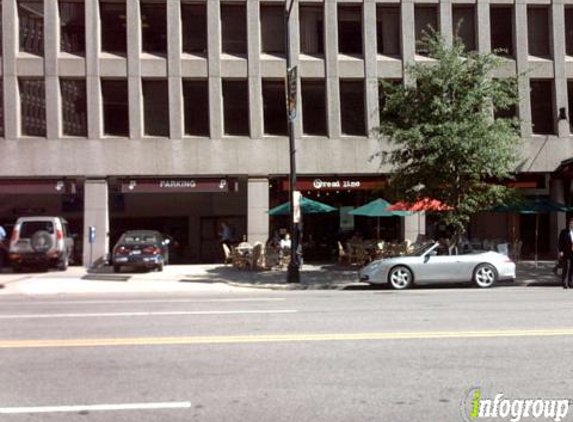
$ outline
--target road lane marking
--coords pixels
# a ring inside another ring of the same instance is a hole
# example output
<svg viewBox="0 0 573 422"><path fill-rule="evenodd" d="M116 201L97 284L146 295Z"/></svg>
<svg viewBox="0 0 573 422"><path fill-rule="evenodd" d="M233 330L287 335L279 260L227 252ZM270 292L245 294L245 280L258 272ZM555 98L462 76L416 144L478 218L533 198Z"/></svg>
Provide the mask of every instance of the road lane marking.
<svg viewBox="0 0 573 422"><path fill-rule="evenodd" d="M448 339L487 338L549 337L566 337L573 336L573 328L565 328L549 330L494 330L460 331L410 332L347 333L317 334L252 335L234 336L207 336L173 337L109 338L77 339L9 340L0 341L0 349L45 348L116 346L146 346L171 345L222 344L245 343L336 341L385 340L393 340Z"/></svg>
<svg viewBox="0 0 573 422"><path fill-rule="evenodd" d="M86 300L48 301L16 301L10 300L6 301L2 300L0 303L5 304L15 304L19 306L25 305L26 306L49 305L57 304L58 305L93 304L127 304L140 303L144 304L153 303L200 303L251 302L266 302L285 301L287 298L235 298L231 299L206 299L202 300L192 299L180 299L146 300L124 300L120 299L116 300Z"/></svg>
<svg viewBox="0 0 573 422"><path fill-rule="evenodd" d="M0 315L0 320L13 319L40 319L63 318L107 317L124 317L157 316L191 316L214 315L229 315L252 314L289 314L299 312L296 310L232 310L228 311L163 311L125 312L95 313L72 313L50 314L22 314Z"/></svg>
<svg viewBox="0 0 573 422"><path fill-rule="evenodd" d="M70 412L108 411L127 410L146 410L169 409L176 409L191 408L191 402L158 402L156 403L137 403L115 404L84 405L62 406L27 407L10 407L0 408L0 414L12 414L35 413L47 413Z"/></svg>

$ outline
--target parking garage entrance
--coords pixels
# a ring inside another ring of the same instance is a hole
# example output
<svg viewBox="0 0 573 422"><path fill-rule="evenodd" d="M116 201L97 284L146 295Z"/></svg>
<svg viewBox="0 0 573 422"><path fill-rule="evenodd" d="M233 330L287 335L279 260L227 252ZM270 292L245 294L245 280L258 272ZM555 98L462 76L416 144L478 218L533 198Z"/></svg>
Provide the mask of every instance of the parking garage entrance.
<svg viewBox="0 0 573 422"><path fill-rule="evenodd" d="M223 254L219 236L221 222L225 221L231 226L234 236L239 238L246 234L247 208L246 182L235 178L191 178L138 178L120 179L109 182L110 250L125 230L144 229L157 230L171 237L173 241L170 250L170 263L175 264L203 263L222 262Z"/></svg>
<svg viewBox="0 0 573 422"><path fill-rule="evenodd" d="M6 229L8 238L10 238L12 229L17 219L26 216L61 216L67 220L70 235L74 238L74 250L72 261L76 264L81 264L82 248L83 218L84 198L83 181L69 178L52 178L48 179L0 179L0 224Z"/></svg>

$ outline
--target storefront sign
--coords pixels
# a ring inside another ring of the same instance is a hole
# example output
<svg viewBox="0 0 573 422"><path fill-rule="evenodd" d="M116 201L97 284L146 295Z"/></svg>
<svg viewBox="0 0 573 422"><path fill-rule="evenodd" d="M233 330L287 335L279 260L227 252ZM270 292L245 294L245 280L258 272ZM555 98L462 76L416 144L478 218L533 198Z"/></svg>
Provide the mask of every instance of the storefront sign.
<svg viewBox="0 0 573 422"><path fill-rule="evenodd" d="M0 194L76 194L76 188L75 181L67 180L52 179L50 180L0 180Z"/></svg>
<svg viewBox="0 0 573 422"><path fill-rule="evenodd" d="M354 190L360 190L383 189L386 185L386 181L379 178L374 179L352 178L325 178L303 179L299 179L297 182L297 188L302 191L314 190L321 191ZM283 190L289 190L290 183L286 179L282 184Z"/></svg>
<svg viewBox="0 0 573 422"><path fill-rule="evenodd" d="M225 178L221 179L134 179L122 181L121 186L122 193L172 193L195 192L233 192L238 190L238 181L235 179L228 179Z"/></svg>

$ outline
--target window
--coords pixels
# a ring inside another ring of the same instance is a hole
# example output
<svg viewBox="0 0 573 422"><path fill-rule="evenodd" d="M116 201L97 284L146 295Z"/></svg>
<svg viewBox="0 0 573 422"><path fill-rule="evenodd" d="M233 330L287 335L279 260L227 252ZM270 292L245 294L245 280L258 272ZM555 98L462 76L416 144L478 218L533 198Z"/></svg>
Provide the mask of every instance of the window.
<svg viewBox="0 0 573 422"><path fill-rule="evenodd" d="M300 5L299 9L300 29L300 45L301 53L311 55L320 55L324 54L324 38L323 7L319 6Z"/></svg>
<svg viewBox="0 0 573 422"><path fill-rule="evenodd" d="M101 30L101 51L118 54L126 54L126 42L127 38L126 33L126 6L125 2L118 2L100 1L100 8Z"/></svg>
<svg viewBox="0 0 573 422"><path fill-rule="evenodd" d="M513 33L514 23L512 6L491 6L490 11L491 48L495 53L505 56L513 57L514 53L513 40Z"/></svg>
<svg viewBox="0 0 573 422"><path fill-rule="evenodd" d="M378 54L389 56L400 56L401 46L400 40L401 36L400 27L400 10L399 6L377 5L377 50Z"/></svg>
<svg viewBox="0 0 573 422"><path fill-rule="evenodd" d="M44 5L42 0L19 0L18 5L19 33L19 39L20 51L42 56L44 55L44 24L43 20L44 12Z"/></svg>
<svg viewBox="0 0 573 422"><path fill-rule="evenodd" d="M103 103L104 133L106 135L128 137L129 133L128 93L128 85L126 80L101 80Z"/></svg>
<svg viewBox="0 0 573 422"><path fill-rule="evenodd" d="M84 3L75 1L59 1L60 27L60 51L80 55L84 55L85 51L85 18Z"/></svg>
<svg viewBox="0 0 573 422"><path fill-rule="evenodd" d="M245 55L247 54L247 39L246 16L246 6L243 4L221 4L221 16L222 38L222 53Z"/></svg>
<svg viewBox="0 0 573 422"><path fill-rule="evenodd" d="M364 105L364 82L361 80L340 80L340 96L341 118L342 133L346 135L351 135L366 136Z"/></svg>
<svg viewBox="0 0 573 422"><path fill-rule="evenodd" d="M168 84L167 80L143 80L142 83L144 110L144 125L145 135L152 136L169 137L169 105Z"/></svg>
<svg viewBox="0 0 573 422"><path fill-rule="evenodd" d="M286 50L285 47L285 27L284 6L274 6L262 4L261 7L261 23L262 45L262 53L279 54L284 54Z"/></svg>
<svg viewBox="0 0 573 422"><path fill-rule="evenodd" d="M287 120L286 100L285 91L285 85L283 80L263 80L263 84L262 88L263 92L264 133L270 135L288 135Z"/></svg>
<svg viewBox="0 0 573 422"><path fill-rule="evenodd" d="M356 55L363 55L362 44L362 8L359 6L338 5L338 38L339 52L343 54Z"/></svg>
<svg viewBox="0 0 573 422"><path fill-rule="evenodd" d="M327 136L326 105L326 98L325 79L312 80L302 79L301 84L302 115L303 133L307 135Z"/></svg>
<svg viewBox="0 0 573 422"><path fill-rule="evenodd" d="M555 121L553 109L553 85L551 80L530 80L530 98L531 104L532 130L534 134L555 134Z"/></svg>
<svg viewBox="0 0 573 422"><path fill-rule="evenodd" d="M566 55L573 56L573 7L569 6L570 7L565 7L565 29L566 51Z"/></svg>
<svg viewBox="0 0 573 422"><path fill-rule="evenodd" d="M167 50L167 30L166 3L153 3L142 2L141 7L142 46L142 52L158 54L166 54Z"/></svg>
<svg viewBox="0 0 573 422"><path fill-rule="evenodd" d="M87 137L87 109L86 86L85 80L62 78L60 80L60 89L62 101L63 134L69 136L76 136Z"/></svg>
<svg viewBox="0 0 573 422"><path fill-rule="evenodd" d="M427 47L420 42L424 39L424 35L431 35L434 31L438 31L438 13L437 6L419 5L415 5L415 30L416 54L423 55L428 55Z"/></svg>
<svg viewBox="0 0 573 422"><path fill-rule="evenodd" d="M206 3L193 3L191 4L181 3L182 13L182 26L183 48L183 52L190 53L207 53L207 14Z"/></svg>
<svg viewBox="0 0 573 422"><path fill-rule="evenodd" d="M209 103L208 80L183 80L183 90L185 129L185 134L196 136L209 136Z"/></svg>
<svg viewBox="0 0 573 422"><path fill-rule="evenodd" d="M224 118L224 133L228 135L249 136L249 111L248 84L248 80L223 80L223 96Z"/></svg>
<svg viewBox="0 0 573 422"><path fill-rule="evenodd" d="M476 51L476 39L475 16L475 5L453 5L452 7L453 21L452 19L453 27L453 33L459 37L463 43L466 51Z"/></svg>
<svg viewBox="0 0 573 422"><path fill-rule="evenodd" d="M46 137L46 115L45 86L44 79L36 78L19 78L19 86L21 110L21 133L25 136L33 136Z"/></svg>
<svg viewBox="0 0 573 422"><path fill-rule="evenodd" d="M549 9L546 7L537 7L528 6L527 12L528 14L528 38L529 54L533 56L544 57L550 57L549 24Z"/></svg>

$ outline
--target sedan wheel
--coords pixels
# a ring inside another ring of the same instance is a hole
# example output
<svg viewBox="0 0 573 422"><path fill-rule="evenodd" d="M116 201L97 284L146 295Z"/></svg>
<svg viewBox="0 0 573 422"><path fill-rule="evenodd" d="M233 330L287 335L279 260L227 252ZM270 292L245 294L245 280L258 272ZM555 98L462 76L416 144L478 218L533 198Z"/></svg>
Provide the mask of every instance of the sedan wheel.
<svg viewBox="0 0 573 422"><path fill-rule="evenodd" d="M389 281L392 287L397 290L401 290L406 289L411 286L413 280L413 276L411 271L407 267L399 266L392 269L389 274Z"/></svg>
<svg viewBox="0 0 573 422"><path fill-rule="evenodd" d="M493 286L497 280L497 274L495 269L492 265L488 264L481 264L476 267L474 274L474 281L478 287L483 288L487 288Z"/></svg>

